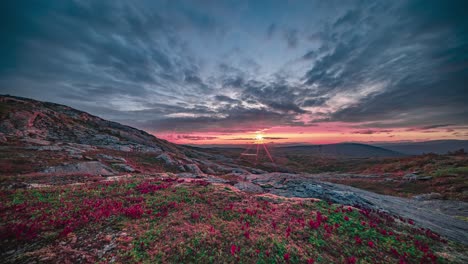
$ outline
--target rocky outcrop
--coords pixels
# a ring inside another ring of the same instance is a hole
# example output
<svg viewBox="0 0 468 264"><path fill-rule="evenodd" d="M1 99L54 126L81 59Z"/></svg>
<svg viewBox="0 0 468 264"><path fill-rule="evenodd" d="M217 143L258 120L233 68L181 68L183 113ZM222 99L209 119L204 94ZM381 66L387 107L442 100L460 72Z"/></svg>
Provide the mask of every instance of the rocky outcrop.
<svg viewBox="0 0 468 264"><path fill-rule="evenodd" d="M156 157L156 158L163 161L165 164L170 166L175 165L177 164L175 160L173 159L172 158L169 154L165 153L163 153Z"/></svg>
<svg viewBox="0 0 468 264"><path fill-rule="evenodd" d="M427 200L440 199L442 198L442 195L439 193L426 193L428 194L424 194L413 196L413 198L414 200L423 201Z"/></svg>
<svg viewBox="0 0 468 264"><path fill-rule="evenodd" d="M430 176L424 176L413 173L409 173L411 174L407 174L403 176L403 179L409 181L425 180L429 180L433 178Z"/></svg>
<svg viewBox="0 0 468 264"><path fill-rule="evenodd" d="M191 172L198 175L202 175L204 174L199 167L195 164L185 164L184 167L187 171Z"/></svg>
<svg viewBox="0 0 468 264"><path fill-rule="evenodd" d="M130 165L121 163L116 163L118 164L113 164L111 165L120 171L127 172L136 172L136 170L132 167Z"/></svg>
<svg viewBox="0 0 468 264"><path fill-rule="evenodd" d="M86 174L94 175L109 176L117 174L115 171L100 162L94 161L90 161L88 162L83 162L70 164L66 164L47 168L42 172L53 174Z"/></svg>
<svg viewBox="0 0 468 264"><path fill-rule="evenodd" d="M21 141L25 143L37 145L48 145L51 143L75 143L109 149L123 151L130 151L148 153L160 153L164 150L170 150L173 152L180 152L181 148L163 140L157 138L143 131L117 123L105 120L81 111L62 105L51 103L37 101L25 98L10 96L0 96L0 102L4 108L9 110L0 113L0 132L3 137L0 137L1 141L10 142Z"/></svg>
<svg viewBox="0 0 468 264"><path fill-rule="evenodd" d="M419 226L430 229L450 239L466 244L468 244L468 225L463 221L449 215L442 211L435 210L433 205L422 201L378 194L344 185L330 183L317 180L318 176L305 174L301 175L282 173L268 173L264 174L255 174L243 175L243 180L249 182L235 185L239 189L256 193L261 190L251 186L250 184L258 186L265 192L286 197L317 198L340 204L356 206L372 209L385 211L389 213L411 219ZM462 203L460 210L468 211L468 204Z"/></svg>
<svg viewBox="0 0 468 264"><path fill-rule="evenodd" d="M109 161L115 161L125 163L127 162L126 159L125 159L121 157L113 156L105 154L98 154L97 157L104 160Z"/></svg>

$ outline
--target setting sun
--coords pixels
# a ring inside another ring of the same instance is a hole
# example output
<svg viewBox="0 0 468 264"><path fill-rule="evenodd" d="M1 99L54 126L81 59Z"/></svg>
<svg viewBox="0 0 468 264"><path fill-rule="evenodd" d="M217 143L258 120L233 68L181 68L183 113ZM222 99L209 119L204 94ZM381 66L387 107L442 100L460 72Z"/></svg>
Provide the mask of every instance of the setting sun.
<svg viewBox="0 0 468 264"><path fill-rule="evenodd" d="M259 134L255 135L255 140L258 141L263 141L263 134Z"/></svg>

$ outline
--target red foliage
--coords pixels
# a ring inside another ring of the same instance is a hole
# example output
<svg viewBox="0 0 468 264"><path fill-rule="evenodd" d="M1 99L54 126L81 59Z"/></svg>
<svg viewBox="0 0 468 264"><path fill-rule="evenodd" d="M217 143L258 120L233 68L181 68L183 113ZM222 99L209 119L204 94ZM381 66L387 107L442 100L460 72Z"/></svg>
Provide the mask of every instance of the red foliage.
<svg viewBox="0 0 468 264"><path fill-rule="evenodd" d="M346 260L346 263L349 264L355 264L357 261L356 257L352 256L350 258L349 256Z"/></svg>
<svg viewBox="0 0 468 264"><path fill-rule="evenodd" d="M233 255L234 257L235 254L240 252L240 246L233 245L232 244L230 249L231 255Z"/></svg>
<svg viewBox="0 0 468 264"><path fill-rule="evenodd" d="M141 218L144 213L144 210L141 205L138 204L124 209L124 214L129 217L132 218L136 219Z"/></svg>
<svg viewBox="0 0 468 264"><path fill-rule="evenodd" d="M358 236L356 236L355 239L356 244L362 244L362 239Z"/></svg>

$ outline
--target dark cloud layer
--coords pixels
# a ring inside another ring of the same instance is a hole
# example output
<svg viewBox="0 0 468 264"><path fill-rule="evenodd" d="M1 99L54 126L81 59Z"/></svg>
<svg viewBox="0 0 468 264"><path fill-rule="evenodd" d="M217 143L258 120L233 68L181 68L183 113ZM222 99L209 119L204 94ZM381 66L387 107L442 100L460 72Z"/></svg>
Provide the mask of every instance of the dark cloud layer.
<svg viewBox="0 0 468 264"><path fill-rule="evenodd" d="M314 123L335 121L359 124L356 133L384 133L387 128L420 128L424 130L468 125L468 90L466 79L468 75L468 20L465 12L468 8L467 1L351 1L347 2L299 1L288 3L281 1L76 1L3 1L0 11L2 41L0 45L0 92L62 103L115 120L153 131L234 131L266 128L272 126L309 126Z"/></svg>

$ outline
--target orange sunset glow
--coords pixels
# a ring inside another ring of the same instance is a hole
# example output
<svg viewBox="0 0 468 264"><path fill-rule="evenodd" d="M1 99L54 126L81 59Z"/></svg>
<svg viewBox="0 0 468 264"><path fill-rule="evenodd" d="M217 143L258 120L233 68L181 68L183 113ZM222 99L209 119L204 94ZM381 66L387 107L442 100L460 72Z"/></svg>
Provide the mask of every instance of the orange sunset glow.
<svg viewBox="0 0 468 264"><path fill-rule="evenodd" d="M468 129L464 127L455 130L450 128L432 129L410 128L382 129L358 129L347 126L342 123L327 123L314 126L302 127L279 126L266 129L249 131L234 133L216 132L170 133L153 133L157 136L172 142L182 144L205 145L227 145L250 144L262 141L268 144L329 144L343 142L389 142L412 141L422 141L440 139L440 140L453 138L454 133L461 135L459 139L468 139Z"/></svg>

